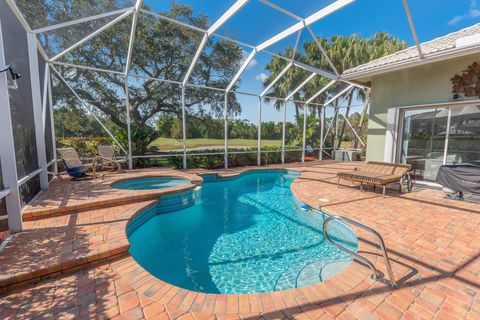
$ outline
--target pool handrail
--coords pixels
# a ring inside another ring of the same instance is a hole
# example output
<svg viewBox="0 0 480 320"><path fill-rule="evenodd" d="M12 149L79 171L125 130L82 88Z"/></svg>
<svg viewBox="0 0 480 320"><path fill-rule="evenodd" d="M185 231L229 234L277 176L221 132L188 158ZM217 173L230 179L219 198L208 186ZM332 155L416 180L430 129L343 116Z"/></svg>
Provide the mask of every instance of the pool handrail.
<svg viewBox="0 0 480 320"><path fill-rule="evenodd" d="M386 267L387 272L389 277L391 286L396 288L397 284L392 271L391 266L382 236L375 230L367 226L356 221L340 215L336 215L334 216L330 216L324 221L323 226L323 232L326 239L329 243L341 250L349 254L353 257L363 262L371 269L372 273L372 278L375 282L379 273L374 265L374 264L364 257L355 252L354 252L335 242L331 239L328 233L327 226L331 221L336 220L354 225L363 229L375 235L377 239L382 252Z"/></svg>

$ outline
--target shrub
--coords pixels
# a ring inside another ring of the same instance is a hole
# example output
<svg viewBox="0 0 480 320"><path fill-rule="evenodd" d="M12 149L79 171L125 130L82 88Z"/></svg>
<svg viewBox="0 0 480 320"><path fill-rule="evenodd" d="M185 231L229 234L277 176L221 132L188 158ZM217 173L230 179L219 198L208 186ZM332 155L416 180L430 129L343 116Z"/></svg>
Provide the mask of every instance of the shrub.
<svg viewBox="0 0 480 320"><path fill-rule="evenodd" d="M158 136L157 131L149 126L145 125L140 127L132 126L131 131L132 153L134 155L147 155L148 153L156 150L155 147L150 146L152 142L156 140ZM128 140L127 131L123 129L119 130L114 130L114 133L119 142L126 147L128 144ZM135 166L142 167L148 166L149 160L146 158L137 158L134 162Z"/></svg>
<svg viewBox="0 0 480 320"><path fill-rule="evenodd" d="M229 150L228 159L229 163L229 167L251 166L258 164L257 163L257 153L241 153L235 154L229 152L235 152L235 150Z"/></svg>
<svg viewBox="0 0 480 320"><path fill-rule="evenodd" d="M170 166L171 165L173 168L178 169L182 169L183 167L183 156L171 156L173 157L168 157L167 160Z"/></svg>
<svg viewBox="0 0 480 320"><path fill-rule="evenodd" d="M210 150L206 149L198 152L198 150L187 152L187 168L203 168L212 169L219 168L223 167L224 162L224 158L223 154L215 155L203 155L200 153L214 153L219 151L217 150ZM177 169L183 169L183 156L179 155L166 158L169 164L173 167ZM191 153L195 153L195 155L190 155Z"/></svg>
<svg viewBox="0 0 480 320"><path fill-rule="evenodd" d="M199 162L209 169L213 169L221 167L223 167L224 163L224 156L222 155L204 155L206 156L202 156L200 161Z"/></svg>

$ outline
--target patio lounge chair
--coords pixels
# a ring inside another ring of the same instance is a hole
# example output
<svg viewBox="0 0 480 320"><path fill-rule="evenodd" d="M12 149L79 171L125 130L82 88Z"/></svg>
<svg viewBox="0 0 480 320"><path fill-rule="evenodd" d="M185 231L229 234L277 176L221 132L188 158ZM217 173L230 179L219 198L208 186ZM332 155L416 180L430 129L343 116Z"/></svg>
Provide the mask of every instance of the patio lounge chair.
<svg viewBox="0 0 480 320"><path fill-rule="evenodd" d="M400 183L399 192L402 193L404 179L407 178L408 191L411 191L411 180L408 175L411 170L411 164L401 164L369 161L368 163L358 170L337 173L337 187L339 187L340 179L342 179L360 183L360 189L363 190L363 184L367 184L375 186L378 185L383 187L383 196L385 196L385 188L387 184L398 182Z"/></svg>
<svg viewBox="0 0 480 320"><path fill-rule="evenodd" d="M96 156L93 158L91 163L83 163L75 149L72 147L65 148L61 148L57 149L59 153L61 158L64 162L67 169L67 174L74 179L81 178L81 177L85 178L88 171L92 170L94 179L96 178L97 170L101 163L100 161L107 161L113 164L117 167L116 171L113 173L118 173L121 168L120 164L116 161L111 159L100 156ZM108 173L112 172L107 172L102 175L102 180Z"/></svg>
<svg viewBox="0 0 480 320"><path fill-rule="evenodd" d="M67 147L65 148L58 148L57 150L66 167L67 174L73 179L84 178L87 176L87 172L91 171L95 172L94 162L88 163L83 163L78 154L76 150L72 147Z"/></svg>
<svg viewBox="0 0 480 320"><path fill-rule="evenodd" d="M102 157L101 161L102 165L114 165L118 167L119 168L126 163L127 160L126 157L122 158L117 158L114 147L111 145L102 145L104 146L99 146L97 147L97 151L99 156Z"/></svg>

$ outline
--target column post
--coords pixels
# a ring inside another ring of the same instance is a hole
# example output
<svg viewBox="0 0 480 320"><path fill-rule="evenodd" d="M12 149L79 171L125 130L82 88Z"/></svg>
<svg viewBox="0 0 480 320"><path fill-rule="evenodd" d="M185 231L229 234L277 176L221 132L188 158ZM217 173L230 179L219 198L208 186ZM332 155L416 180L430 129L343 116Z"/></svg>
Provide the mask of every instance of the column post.
<svg viewBox="0 0 480 320"><path fill-rule="evenodd" d="M182 85L181 89L182 91L182 135L183 155L183 170L187 169L187 155L186 136L186 120L185 101L185 86Z"/></svg>
<svg viewBox="0 0 480 320"><path fill-rule="evenodd" d="M305 157L306 139L306 133L307 117L308 113L307 108L308 110L308 106L306 103L304 106L303 132L303 137L302 154L302 162L305 162Z"/></svg>
<svg viewBox="0 0 480 320"><path fill-rule="evenodd" d="M39 68L38 61L38 56L36 35L27 31L27 40L28 48L29 64L31 87L33 113L35 128L36 146L37 150L38 166L41 171L39 174L40 180L40 185L43 190L48 189L48 175L47 168L46 151L44 133L42 115L42 103Z"/></svg>
<svg viewBox="0 0 480 320"><path fill-rule="evenodd" d="M8 223L10 231L18 232L23 230L23 222L17 172L16 157L13 134L8 86L7 74L3 71L0 75L0 135L2 138L0 145L0 158L3 182L4 188L9 190L5 198L8 217ZM0 20L0 67L6 65L3 47L2 29ZM24 79L22 81L29 81ZM19 85L22 85L20 81Z"/></svg>
<svg viewBox="0 0 480 320"><path fill-rule="evenodd" d="M259 96L258 115L258 138L257 149L258 147L257 156L257 166L260 166L261 164L261 133L262 113L262 97Z"/></svg>
<svg viewBox="0 0 480 320"><path fill-rule="evenodd" d="M282 136L282 142L281 161L283 165L285 162L285 145L286 127L286 111L287 103L285 102L283 106L283 117Z"/></svg>
<svg viewBox="0 0 480 320"><path fill-rule="evenodd" d="M228 170L228 121L227 117L228 111L228 92L229 91L225 92L224 109L224 168Z"/></svg>

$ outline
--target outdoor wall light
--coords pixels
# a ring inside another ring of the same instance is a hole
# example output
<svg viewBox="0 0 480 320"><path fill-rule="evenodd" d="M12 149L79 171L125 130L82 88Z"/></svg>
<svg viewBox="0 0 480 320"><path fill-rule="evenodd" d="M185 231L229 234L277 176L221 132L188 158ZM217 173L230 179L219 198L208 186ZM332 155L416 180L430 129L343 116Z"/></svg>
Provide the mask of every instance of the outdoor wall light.
<svg viewBox="0 0 480 320"><path fill-rule="evenodd" d="M0 69L0 73L7 72L9 72L11 80L11 82L8 86L9 89L14 89L12 90L18 89L18 85L16 80L20 79L22 75L14 72L12 67L9 65L5 66Z"/></svg>

